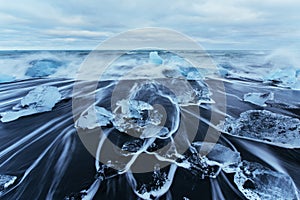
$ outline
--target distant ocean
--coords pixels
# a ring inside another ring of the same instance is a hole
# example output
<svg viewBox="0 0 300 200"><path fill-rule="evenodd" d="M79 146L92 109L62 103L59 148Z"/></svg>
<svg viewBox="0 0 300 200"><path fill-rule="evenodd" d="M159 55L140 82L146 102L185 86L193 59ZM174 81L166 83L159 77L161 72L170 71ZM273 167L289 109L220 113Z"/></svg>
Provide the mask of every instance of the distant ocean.
<svg viewBox="0 0 300 200"><path fill-rule="evenodd" d="M71 51L0 51L0 199L179 199L278 199L299 199L300 180L299 176L300 154L300 52L292 52L252 50L212 50L205 52L190 51L184 52L199 60L210 59L215 67L195 66L183 58L171 52L158 50L139 50L125 53L106 68L92 92L94 102L84 101L90 93L81 92L78 88L86 92L94 80L80 80L79 71L86 67L89 51L69 50ZM138 157L143 154L154 158L152 169L141 173L135 173L133 165L138 162ZM87 137L92 140L98 153L113 155L111 159L97 161L87 149L81 137ZM101 139L104 135L118 148L107 151L106 142ZM204 145L212 146L211 153L201 155ZM211 131L218 139L207 139L206 134ZM166 152L160 151L165 145L171 145ZM100 52L109 55L114 54L115 51ZM76 103L75 98L87 103ZM96 114L91 116L89 108ZM98 135L100 126L103 134ZM143 70L138 71L140 66L144 66ZM83 136L77 133L84 130ZM216 146L210 141L217 141ZM181 150L187 144L188 148Z"/></svg>

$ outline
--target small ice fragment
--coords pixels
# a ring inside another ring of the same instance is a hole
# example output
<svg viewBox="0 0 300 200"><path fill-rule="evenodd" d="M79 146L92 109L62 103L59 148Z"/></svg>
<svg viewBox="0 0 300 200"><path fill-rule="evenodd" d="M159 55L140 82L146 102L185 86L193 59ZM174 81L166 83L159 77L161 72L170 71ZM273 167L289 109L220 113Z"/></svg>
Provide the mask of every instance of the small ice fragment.
<svg viewBox="0 0 300 200"><path fill-rule="evenodd" d="M104 126L106 126L111 123L112 118L113 120L114 115L109 111L102 107L94 106L96 107L91 107L87 112L80 116L76 122L75 123L75 127L85 129L93 129L97 127Z"/></svg>
<svg viewBox="0 0 300 200"><path fill-rule="evenodd" d="M0 175L0 194L7 188L11 185L14 184L14 183L17 178L16 176L6 175Z"/></svg>
<svg viewBox="0 0 300 200"><path fill-rule="evenodd" d="M264 103L269 100L274 100L274 94L271 92L267 92L269 93L248 93L244 95L244 101L252 103L259 106L268 106Z"/></svg>
<svg viewBox="0 0 300 200"><path fill-rule="evenodd" d="M32 90L26 95L26 96L22 98L20 104L16 105L13 109L14 110L19 110L17 111L11 111L0 113L1 117L2 115L1 121L4 122L9 122L18 119L19 117L31 115L33 114L51 111L55 104L60 101L62 96L59 91L57 87L51 86L39 86Z"/></svg>
<svg viewBox="0 0 300 200"><path fill-rule="evenodd" d="M285 174L275 171L273 171L257 163L245 161L240 163L240 164L238 169L234 176L234 181L240 191L244 194L247 199L254 200L271 200L276 199L295 200L299 199L295 185L291 177Z"/></svg>
<svg viewBox="0 0 300 200"><path fill-rule="evenodd" d="M163 60L158 54L158 52L154 51L155 52L150 52L149 55L149 63L156 64L154 65L159 65L163 64Z"/></svg>
<svg viewBox="0 0 300 200"><path fill-rule="evenodd" d="M236 119L230 117L226 119L223 125L219 125L222 130L226 133L232 135L240 137L254 140L279 146L287 148L300 148L300 138L299 134L300 130L300 120L298 119L264 110L250 110L240 114L240 118Z"/></svg>

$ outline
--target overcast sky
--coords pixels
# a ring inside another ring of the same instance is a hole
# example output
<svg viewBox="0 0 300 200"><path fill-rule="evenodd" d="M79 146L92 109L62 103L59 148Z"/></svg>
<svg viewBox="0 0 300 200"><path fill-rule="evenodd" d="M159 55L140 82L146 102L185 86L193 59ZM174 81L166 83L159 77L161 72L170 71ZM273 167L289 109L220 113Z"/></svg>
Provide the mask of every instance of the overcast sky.
<svg viewBox="0 0 300 200"><path fill-rule="evenodd" d="M124 1L102 0L51 0L47 1L37 0L0 0L0 49L93 49L102 41L121 32L135 28L152 27L162 27L174 29L195 39L206 49L266 49L289 48L300 49L300 0L211 0L207 1L197 0L193 1L175 0L128 0Z"/></svg>

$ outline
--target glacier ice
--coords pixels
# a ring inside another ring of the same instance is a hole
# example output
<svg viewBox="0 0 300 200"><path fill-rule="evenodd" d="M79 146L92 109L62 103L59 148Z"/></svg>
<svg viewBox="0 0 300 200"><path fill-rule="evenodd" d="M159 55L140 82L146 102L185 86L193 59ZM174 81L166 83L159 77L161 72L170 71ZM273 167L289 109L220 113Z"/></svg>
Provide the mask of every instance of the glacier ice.
<svg viewBox="0 0 300 200"><path fill-rule="evenodd" d="M75 127L85 129L94 129L94 128L102 126L106 126L111 123L112 118L113 120L114 115L109 111L102 107L96 106L92 107L91 107L76 120L75 125Z"/></svg>
<svg viewBox="0 0 300 200"><path fill-rule="evenodd" d="M241 161L240 153L232 150L231 149L220 144L216 144L207 142L193 142L191 146L187 155L185 155L187 160L190 164L189 168L191 172L201 176L201 178L210 177L215 178L218 174L221 168L224 172L229 173L234 173L238 165Z"/></svg>
<svg viewBox="0 0 300 200"><path fill-rule="evenodd" d="M35 77L45 77L54 74L57 70L57 69L63 65L63 63L62 62L50 59L43 59L39 60L34 60L29 63L31 65L27 70L25 74L26 76Z"/></svg>
<svg viewBox="0 0 300 200"><path fill-rule="evenodd" d="M195 142L191 144L198 149L198 152L203 151L206 149L210 151L207 153L209 154L205 155L208 159L208 164L213 165L219 165L222 169L224 171L227 173L233 173L238 165L241 161L240 153L232 150L231 149L227 147L217 143L217 144L206 142Z"/></svg>
<svg viewBox="0 0 300 200"><path fill-rule="evenodd" d="M300 129L300 120L298 119L264 110L250 110L240 114L240 118L236 119L230 117L226 118L224 124L220 126L223 131L228 134L241 137L259 141L271 144L288 148L300 148L300 135L299 137Z"/></svg>
<svg viewBox="0 0 300 200"><path fill-rule="evenodd" d="M1 195L3 191L15 182L17 178L16 176L6 175L0 175L0 195Z"/></svg>
<svg viewBox="0 0 300 200"><path fill-rule="evenodd" d="M272 72L264 78L264 83L270 83L274 85L295 89L299 89L300 84L299 75L298 71L295 68L291 67L286 67L288 68L277 69Z"/></svg>
<svg viewBox="0 0 300 200"><path fill-rule="evenodd" d="M244 161L240 163L240 164L234 176L234 181L238 188L245 196L247 198L251 200L271 200L276 199L295 200L299 199L296 188L291 177L285 174L275 171L273 171L265 167L258 163Z"/></svg>
<svg viewBox="0 0 300 200"><path fill-rule="evenodd" d="M22 98L20 103L13 107L13 111L11 111L0 113L1 117L2 115L1 121L4 122L8 122L13 121L21 117L43 112L51 111L55 104L60 101L62 96L57 87L51 86L39 86L29 92L26 96Z"/></svg>
<svg viewBox="0 0 300 200"><path fill-rule="evenodd" d="M270 100L274 100L274 93L270 92L266 92L268 93L248 93L244 95L244 101L252 103L259 106L268 106L264 103L266 103L266 101Z"/></svg>
<svg viewBox="0 0 300 200"><path fill-rule="evenodd" d="M117 111L119 108L122 112L114 112L115 116L112 121L115 128L122 132L128 133L132 133L132 134L142 138L158 137L168 133L168 130L162 126L159 125L164 115L161 114L149 104L145 102L136 100L124 99L117 102L117 107L118 105Z"/></svg>
<svg viewBox="0 0 300 200"><path fill-rule="evenodd" d="M149 55L149 63L157 65L159 65L163 64L163 60L158 54L158 52L154 51L152 52L150 52Z"/></svg>

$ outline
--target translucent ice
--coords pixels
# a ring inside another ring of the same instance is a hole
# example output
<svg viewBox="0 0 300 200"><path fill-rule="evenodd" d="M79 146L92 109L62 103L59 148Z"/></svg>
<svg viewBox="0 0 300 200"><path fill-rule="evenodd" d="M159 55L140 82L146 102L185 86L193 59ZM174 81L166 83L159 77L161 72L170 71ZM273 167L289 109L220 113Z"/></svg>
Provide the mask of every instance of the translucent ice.
<svg viewBox="0 0 300 200"><path fill-rule="evenodd" d="M163 64L163 60L158 54L158 52L154 51L155 52L150 52L149 55L149 63L156 64L154 65L159 65Z"/></svg>
<svg viewBox="0 0 300 200"><path fill-rule="evenodd" d="M236 168L241 161L240 153L232 150L231 149L227 147L217 143L217 144L206 142L194 142L192 145L200 151L200 150L205 151L205 149L209 149L209 154L205 155L208 159L208 164L213 165L219 165L226 173L230 173L234 172Z"/></svg>
<svg viewBox="0 0 300 200"><path fill-rule="evenodd" d="M4 190L14 183L17 178L16 176L6 175L0 175L0 196Z"/></svg>
<svg viewBox="0 0 300 200"><path fill-rule="evenodd" d="M295 89L299 89L299 83L300 81L298 75L297 70L292 67L288 67L287 68L279 69L275 70L275 71L270 73L269 75L264 78L264 82L267 83L269 83L283 87L291 88Z"/></svg>
<svg viewBox="0 0 300 200"><path fill-rule="evenodd" d="M63 63L59 61L48 59L44 59L40 60L34 60L29 63L32 66L28 68L25 74L26 76L35 77L43 77L48 76L55 73L59 67L63 65Z"/></svg>
<svg viewBox="0 0 300 200"><path fill-rule="evenodd" d="M236 136L241 137L272 144L288 148L300 148L300 135L299 137L300 129L300 120L298 119L264 110L250 110L240 114L239 119L227 118L221 127L225 133Z"/></svg>
<svg viewBox="0 0 300 200"><path fill-rule="evenodd" d="M128 133L130 132L137 136L141 138L148 138L153 137L160 136L168 132L168 130L162 126L158 126L161 122L163 116L149 104L145 102L141 101L133 100L122 100L117 103L118 107L121 112L117 112L118 109L116 110L114 119L112 121L116 129L122 132Z"/></svg>
<svg viewBox="0 0 300 200"><path fill-rule="evenodd" d="M19 117L31 115L32 114L44 112L51 111L55 104L60 101L62 96L59 91L57 87L51 86L38 86L33 90L29 92L26 96L21 99L21 102L14 107L12 109L16 111L11 111L0 113L1 117L2 115L1 121L4 122L9 122L18 119Z"/></svg>
<svg viewBox="0 0 300 200"><path fill-rule="evenodd" d="M238 188L245 196L247 198L251 200L272 200L276 199L295 200L299 199L296 188L291 178L287 175L279 172L273 171L257 163L249 162L244 160L239 166L234 176L234 181Z"/></svg>
<svg viewBox="0 0 300 200"><path fill-rule="evenodd" d="M0 83L11 82L15 80L15 77L10 75L2 74L0 74Z"/></svg>
<svg viewBox="0 0 300 200"><path fill-rule="evenodd" d="M263 106L268 106L264 103L269 100L274 100L274 94L271 92L267 92L269 93L248 93L244 95L244 101L252 103L256 105Z"/></svg>
<svg viewBox="0 0 300 200"><path fill-rule="evenodd" d="M84 129L93 129L97 127L109 125L114 116L111 112L102 107L94 106L96 107L91 107L91 108L87 110L88 111L82 114L75 123L75 126Z"/></svg>
<svg viewBox="0 0 300 200"><path fill-rule="evenodd" d="M206 176L215 178L219 172L219 167L227 173L233 173L236 169L241 160L239 153L232 150L231 149L220 144L216 144L207 142L194 142L190 148L188 153L186 156L187 160L190 164L190 168L191 172L201 176L201 178L208 177Z"/></svg>

